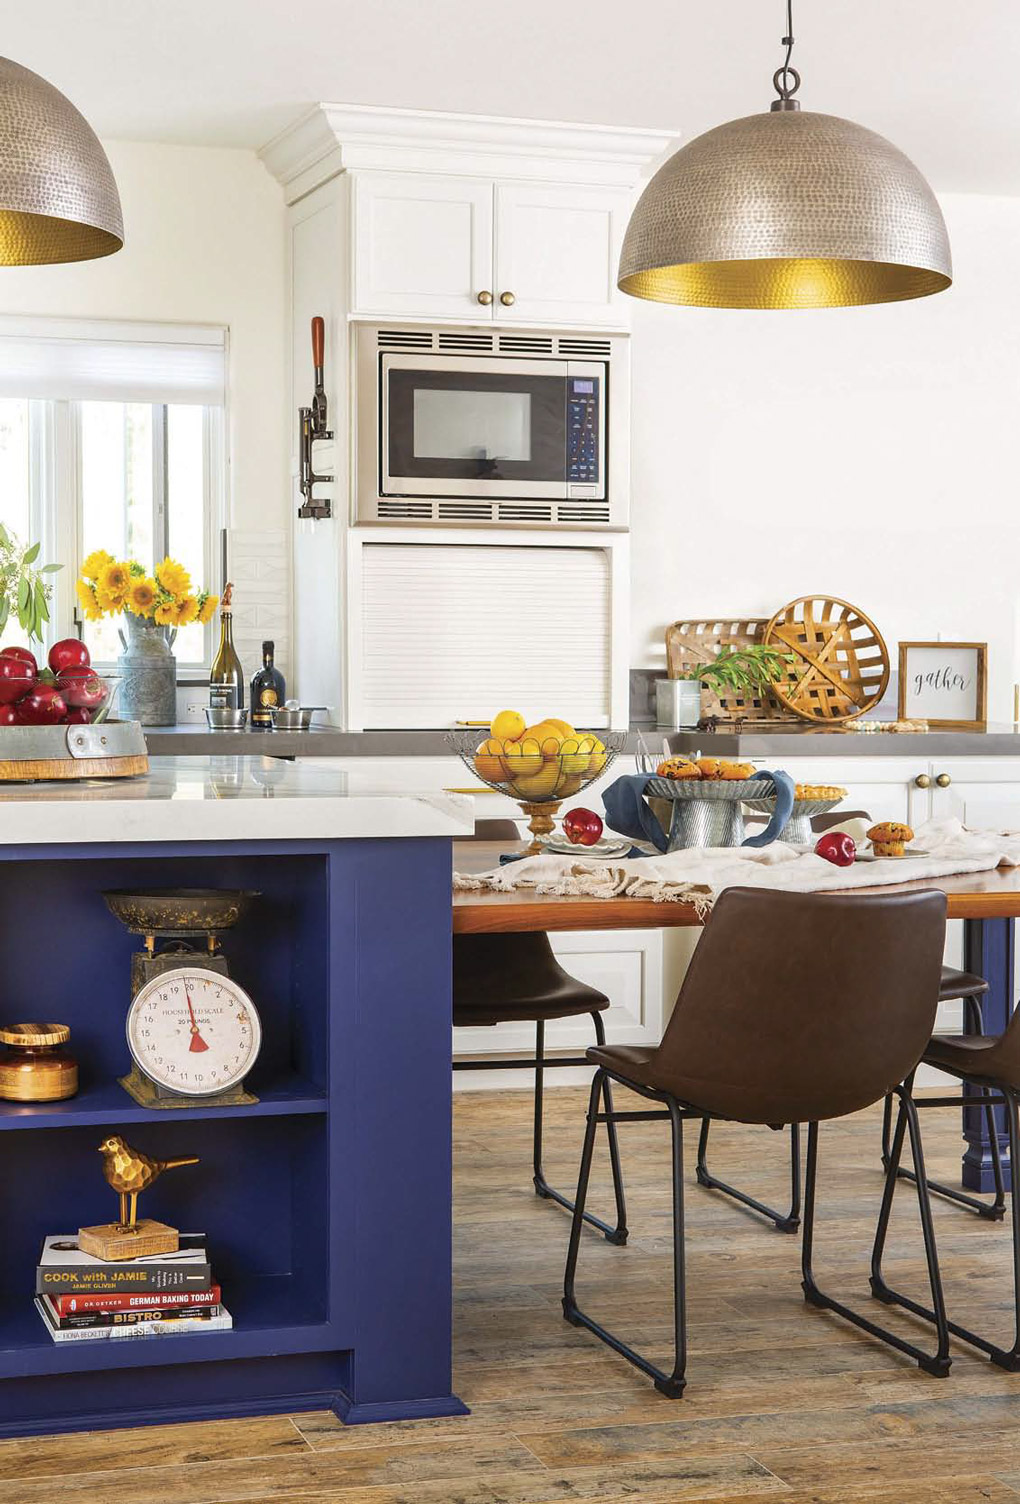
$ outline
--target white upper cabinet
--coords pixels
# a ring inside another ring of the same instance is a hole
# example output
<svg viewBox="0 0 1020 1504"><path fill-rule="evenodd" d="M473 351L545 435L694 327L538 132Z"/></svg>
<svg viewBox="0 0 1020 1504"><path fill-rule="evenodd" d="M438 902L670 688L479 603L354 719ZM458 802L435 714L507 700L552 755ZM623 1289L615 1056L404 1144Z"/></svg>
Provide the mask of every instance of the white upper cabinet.
<svg viewBox="0 0 1020 1504"><path fill-rule="evenodd" d="M483 292L491 298L493 247L492 181L454 176L385 172L354 175L354 312L385 315L467 318L484 311L478 299Z"/></svg>
<svg viewBox="0 0 1020 1504"><path fill-rule="evenodd" d="M615 285L617 263L630 203L630 193L619 188L521 182L413 173L354 173L354 280L352 308L355 315L486 320L518 324L621 325L626 321Z"/></svg>
<svg viewBox="0 0 1020 1504"><path fill-rule="evenodd" d="M495 188L495 318L500 322L547 322L589 325L620 324L625 318L616 284L617 265L631 201L629 193L612 189L530 183L506 183Z"/></svg>

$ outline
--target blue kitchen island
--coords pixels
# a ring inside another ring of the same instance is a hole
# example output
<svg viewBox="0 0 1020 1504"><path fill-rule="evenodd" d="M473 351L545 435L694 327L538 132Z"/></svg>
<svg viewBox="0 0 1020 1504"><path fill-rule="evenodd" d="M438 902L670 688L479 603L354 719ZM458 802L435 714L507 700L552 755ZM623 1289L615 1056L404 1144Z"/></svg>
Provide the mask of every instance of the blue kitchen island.
<svg viewBox="0 0 1020 1504"><path fill-rule="evenodd" d="M29 1104L0 1101L0 1436L327 1408L351 1423L464 1413L451 1387L451 841L473 828L472 800L460 794L415 794L335 769L327 759L289 764L255 757L153 759L148 777L81 784L0 785L0 1021L51 1020L69 1024L81 1089L67 1102ZM247 1084L257 1103L153 1109L137 1104L117 1081L130 1066L125 1036L132 954L141 944L106 910L104 890L244 888L260 895L222 941L232 977L250 994L261 1016L263 1043ZM144 1215L203 1234L233 1330L54 1344L33 1305L35 1269L43 1236L111 1220L117 1205L101 1174L97 1146L112 1131L153 1158L199 1155L199 1165L161 1177L143 1197Z"/></svg>

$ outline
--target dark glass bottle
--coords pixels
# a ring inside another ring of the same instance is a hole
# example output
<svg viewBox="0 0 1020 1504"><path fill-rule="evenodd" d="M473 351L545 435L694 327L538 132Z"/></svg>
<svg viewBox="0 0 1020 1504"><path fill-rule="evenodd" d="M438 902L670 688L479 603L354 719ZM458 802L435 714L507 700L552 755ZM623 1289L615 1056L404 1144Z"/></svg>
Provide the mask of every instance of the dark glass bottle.
<svg viewBox="0 0 1020 1504"><path fill-rule="evenodd" d="M262 645L263 653L263 666L253 677L251 684L251 709L250 722L252 729L274 730L273 711L283 706L286 698L285 682L283 676L274 664L274 642L265 640Z"/></svg>
<svg viewBox="0 0 1020 1504"><path fill-rule="evenodd" d="M228 583L224 589L220 607L220 617L221 625L219 646L210 671L209 704L212 709L239 710L244 708L244 678L241 664L233 644L232 629L232 584Z"/></svg>

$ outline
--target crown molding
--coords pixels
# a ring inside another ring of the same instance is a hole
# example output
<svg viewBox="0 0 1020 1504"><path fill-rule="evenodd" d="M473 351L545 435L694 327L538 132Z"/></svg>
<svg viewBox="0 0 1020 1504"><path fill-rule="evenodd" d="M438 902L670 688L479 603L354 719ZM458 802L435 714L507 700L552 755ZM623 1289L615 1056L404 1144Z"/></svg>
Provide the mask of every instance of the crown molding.
<svg viewBox="0 0 1020 1504"><path fill-rule="evenodd" d="M263 147L259 154L270 173L282 183L290 203L342 172L361 169L491 176L635 187L659 161L679 144L679 137L665 132L644 129L325 103L315 106Z"/></svg>

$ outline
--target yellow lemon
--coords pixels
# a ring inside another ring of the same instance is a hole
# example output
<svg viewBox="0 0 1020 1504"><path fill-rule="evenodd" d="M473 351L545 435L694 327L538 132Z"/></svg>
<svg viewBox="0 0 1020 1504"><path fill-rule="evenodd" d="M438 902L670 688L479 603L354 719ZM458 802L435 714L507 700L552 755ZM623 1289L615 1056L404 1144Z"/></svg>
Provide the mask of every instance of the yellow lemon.
<svg viewBox="0 0 1020 1504"><path fill-rule="evenodd" d="M561 776L561 772L558 762L545 762L539 772L515 780L515 793L523 799L530 801L541 800L551 797Z"/></svg>
<svg viewBox="0 0 1020 1504"><path fill-rule="evenodd" d="M494 739L487 739L478 746L474 759L474 769L483 781L496 782L504 781L506 774L501 755L503 749L501 743Z"/></svg>
<svg viewBox="0 0 1020 1504"><path fill-rule="evenodd" d="M585 773L589 765L590 749L582 749L580 739L575 736L571 736L564 739L560 747L560 763L563 773L569 775Z"/></svg>
<svg viewBox="0 0 1020 1504"><path fill-rule="evenodd" d="M607 761L607 754L605 746L598 737L593 737L588 763L588 771L593 773L600 772L605 768Z"/></svg>
<svg viewBox="0 0 1020 1504"><path fill-rule="evenodd" d="M544 764L540 745L536 739L525 737L518 741L505 744L502 761L507 774L514 780L532 775L539 772Z"/></svg>
<svg viewBox="0 0 1020 1504"><path fill-rule="evenodd" d="M526 727L520 739L533 738L540 741L547 734L551 732L552 728L551 729L546 721L539 721L528 727Z"/></svg>
<svg viewBox="0 0 1020 1504"><path fill-rule="evenodd" d="M544 724L547 726L560 733L563 738L570 737L576 735L575 728L564 720L553 717L546 717Z"/></svg>
<svg viewBox="0 0 1020 1504"><path fill-rule="evenodd" d="M493 720L490 727L492 737L502 740L517 741L525 731L526 725L524 717L518 711L502 710Z"/></svg>
<svg viewBox="0 0 1020 1504"><path fill-rule="evenodd" d="M579 792L584 782L584 777L581 773L563 776L555 791L558 797L569 797Z"/></svg>

